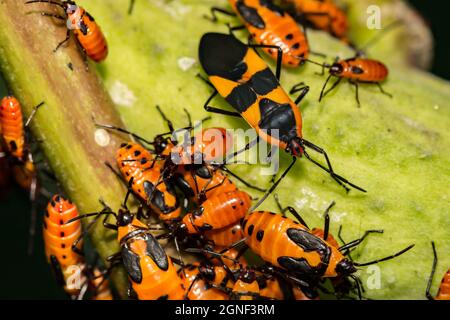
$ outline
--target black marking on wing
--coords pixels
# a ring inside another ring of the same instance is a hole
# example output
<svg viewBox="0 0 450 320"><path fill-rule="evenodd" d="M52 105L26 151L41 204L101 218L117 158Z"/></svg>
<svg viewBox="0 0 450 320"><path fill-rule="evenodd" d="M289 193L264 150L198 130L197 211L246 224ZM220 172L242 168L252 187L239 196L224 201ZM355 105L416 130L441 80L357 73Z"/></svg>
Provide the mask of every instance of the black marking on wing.
<svg viewBox="0 0 450 320"><path fill-rule="evenodd" d="M236 7L239 13L244 20L251 25L259 29L264 29L265 27L265 23L261 16L259 14L257 10L257 9L248 6L241 0L240 0L236 3Z"/></svg>
<svg viewBox="0 0 450 320"><path fill-rule="evenodd" d="M232 35L216 33L207 33L202 36L199 47L199 60L206 73L211 76L213 75L222 77L234 81L241 79L242 75L246 72L248 67L243 61L248 50L247 46Z"/></svg>
<svg viewBox="0 0 450 320"><path fill-rule="evenodd" d="M256 94L261 95L265 95L269 93L278 87L279 84L275 76L272 71L268 68L265 69L260 71L254 74L250 80L250 84L256 93Z"/></svg>
<svg viewBox="0 0 450 320"><path fill-rule="evenodd" d="M278 103L270 99L264 98L259 103L261 118L258 124L260 128L266 130L267 134L271 135L271 131L275 129L279 130L278 132L280 140L285 142L289 141L297 135L296 125L295 118L291 105L287 103L283 104Z"/></svg>
<svg viewBox="0 0 450 320"><path fill-rule="evenodd" d="M265 7L267 8L271 11L275 13L279 16L284 16L285 13L283 9L274 4L272 1L268 0L260 0L260 5Z"/></svg>
<svg viewBox="0 0 450 320"><path fill-rule="evenodd" d="M240 113L245 112L251 105L255 103L257 99L257 95L252 89L251 85L247 83L239 85L233 89L231 93L225 98L228 103L235 109Z"/></svg>
<svg viewBox="0 0 450 320"><path fill-rule="evenodd" d="M128 248L127 245L123 245L121 250L121 254L124 266L127 272L127 273L132 280L133 282L138 283L138 284L142 282L142 273L140 265L140 257L135 253Z"/></svg>
<svg viewBox="0 0 450 320"><path fill-rule="evenodd" d="M146 251L147 255L151 257L152 259L161 270L166 271L168 270L169 266L169 262L166 253L160 244L152 235L148 234L145 236L147 237L146 242Z"/></svg>

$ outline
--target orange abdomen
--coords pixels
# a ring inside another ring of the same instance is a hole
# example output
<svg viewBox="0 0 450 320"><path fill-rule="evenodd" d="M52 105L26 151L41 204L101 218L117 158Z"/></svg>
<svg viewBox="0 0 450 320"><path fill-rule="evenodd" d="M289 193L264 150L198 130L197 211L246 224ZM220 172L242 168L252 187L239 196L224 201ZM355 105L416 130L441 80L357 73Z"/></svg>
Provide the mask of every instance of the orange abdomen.
<svg viewBox="0 0 450 320"><path fill-rule="evenodd" d="M435 299L438 300L450 300L450 269L449 269L444 276L441 282L438 293Z"/></svg>
<svg viewBox="0 0 450 320"><path fill-rule="evenodd" d="M209 286L206 280L200 279L194 280L199 277L199 264L195 263L194 265L190 265L185 267L182 273L180 270L179 275L184 282L185 289L190 291L187 294L187 299L192 300L228 300L229 298L227 294L219 289L214 288ZM195 283L192 286L192 282L195 280Z"/></svg>
<svg viewBox="0 0 450 320"><path fill-rule="evenodd" d="M249 195L245 192L237 190L237 191L221 194L218 195L205 201L200 208L196 209L193 213L189 213L184 216L182 220L189 234L194 234L208 230L219 229L235 223L244 217L251 205L251 200Z"/></svg>
<svg viewBox="0 0 450 320"><path fill-rule="evenodd" d="M143 201L147 203L151 196L150 206L159 216L162 220L168 220L178 218L181 214L181 210L174 190L170 182L161 178L161 172L162 162L154 160L152 154L146 149L139 144L135 143L122 144L116 155L117 163L124 179L129 183L132 176L134 179L131 187L136 195Z"/></svg>
<svg viewBox="0 0 450 320"><path fill-rule="evenodd" d="M204 234L205 239L213 242L215 246L227 247L235 243L243 238L242 229L239 222L235 223L237 224L232 224L223 228L214 230L206 231Z"/></svg>
<svg viewBox="0 0 450 320"><path fill-rule="evenodd" d="M363 82L379 82L383 81L387 78L388 74L388 68L384 64L377 60L357 58L358 59L354 59L348 60L343 65L345 66L344 73L340 76L347 78L357 80Z"/></svg>
<svg viewBox="0 0 450 320"><path fill-rule="evenodd" d="M7 96L2 99L0 107L0 126L2 129L2 135L9 153L11 156L21 161L23 160L24 154L24 147L25 139L23 125L23 117L21 107L19 101L15 98L11 96Z"/></svg>
<svg viewBox="0 0 450 320"><path fill-rule="evenodd" d="M104 60L108 53L108 48L107 43L105 37L100 28L91 15L82 8L80 6L78 11L68 17L71 21L79 27L74 29L74 33L80 44L85 51L88 57L96 62L100 62Z"/></svg>
<svg viewBox="0 0 450 320"><path fill-rule="evenodd" d="M76 206L69 201L58 195L54 195L48 204L43 223L43 236L46 256L49 263L52 264L52 260L56 260L60 267L65 284L64 289L70 294L78 294L80 287L68 288L70 277L78 272L82 278L78 279L82 284L84 277L85 263L84 258L72 250L72 244L78 239L82 231L81 221L79 220L66 224L69 220L78 216L78 212ZM83 241L81 240L78 244L77 248L81 250ZM75 278L70 281L77 280Z"/></svg>

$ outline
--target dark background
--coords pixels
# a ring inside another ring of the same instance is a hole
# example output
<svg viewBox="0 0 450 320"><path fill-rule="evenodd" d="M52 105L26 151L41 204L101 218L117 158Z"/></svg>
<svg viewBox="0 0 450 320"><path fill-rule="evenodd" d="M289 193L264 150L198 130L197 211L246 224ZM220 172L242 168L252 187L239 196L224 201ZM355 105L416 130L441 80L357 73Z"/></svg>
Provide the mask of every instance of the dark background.
<svg viewBox="0 0 450 320"><path fill-rule="evenodd" d="M0 281L0 298L15 299L65 299L66 297L62 290L56 284L44 256L43 243L39 223L35 243L35 254L31 257L27 256L28 227L31 208L27 194L17 187L13 186L0 200L0 212L1 222L0 243L1 247L0 264L0 273L3 277ZM448 20L449 8L444 7L450 5L443 1L439 2L435 1L413 0L411 2L422 14L431 27L435 38L435 57L431 72L443 78L450 79L450 53ZM4 96L5 92L0 92L0 96ZM0 190L1 195L5 190ZM46 205L42 203L41 208ZM38 212L42 213L42 209Z"/></svg>

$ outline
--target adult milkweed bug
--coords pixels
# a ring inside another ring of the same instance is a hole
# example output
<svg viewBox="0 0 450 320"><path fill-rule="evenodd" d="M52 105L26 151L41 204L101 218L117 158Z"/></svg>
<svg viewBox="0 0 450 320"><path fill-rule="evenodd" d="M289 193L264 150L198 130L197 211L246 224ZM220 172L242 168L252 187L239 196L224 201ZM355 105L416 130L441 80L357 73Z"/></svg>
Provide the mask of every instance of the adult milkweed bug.
<svg viewBox="0 0 450 320"><path fill-rule="evenodd" d="M25 4L38 3L47 3L58 6L64 10L64 15L42 12L41 15L55 18L63 21L67 21L67 29L66 38L61 42L57 46L54 50L55 53L61 46L69 41L72 30L79 45L86 56L96 62L101 62L108 56L108 48L106 39L100 28L91 15L83 8L77 5L75 1L65 1L59 2L48 0L34 0L25 2Z"/></svg>
<svg viewBox="0 0 450 320"><path fill-rule="evenodd" d="M428 282L426 290L426 297L430 300L450 300L450 269L446 272L442 280L437 294L436 297L433 297L430 292L431 287L433 278L435 273L438 260L434 241L431 242L432 246L434 258L433 261L432 269Z"/></svg>
<svg viewBox="0 0 450 320"><path fill-rule="evenodd" d="M279 85L279 78L274 75L267 65L257 54L251 46L247 46L231 35L216 33L207 33L202 36L199 47L199 60L210 81L204 80L215 89L204 105L206 111L243 118L257 131L258 137L246 145L244 149L235 152L232 157L248 149L258 142L260 138L271 144L283 149L293 157L292 162L279 178L252 209L253 210L260 205L275 188L296 162L297 158L303 156L330 174L332 178L348 191L348 185L361 191L365 191L334 172L326 152L311 142L303 138L302 131L302 117L297 105L309 91L309 87L297 87L296 90L301 92L295 103ZM219 93L236 111L229 111L209 106L210 101ZM328 166L323 165L310 157L307 148L324 155ZM278 131L279 137L273 136L273 132ZM277 64L277 76L281 66Z"/></svg>
<svg viewBox="0 0 450 320"><path fill-rule="evenodd" d="M276 60L280 60L283 65L291 67L296 67L303 64L307 59L310 52L308 42L305 34L295 20L286 11L267 0L228 0L234 12L230 12L221 8L215 7L211 7L212 21L217 21L216 13L218 12L229 15L237 15L244 24L244 26L231 27L230 31L238 30L246 27L250 34L249 38L257 44L253 47L259 47Z"/></svg>

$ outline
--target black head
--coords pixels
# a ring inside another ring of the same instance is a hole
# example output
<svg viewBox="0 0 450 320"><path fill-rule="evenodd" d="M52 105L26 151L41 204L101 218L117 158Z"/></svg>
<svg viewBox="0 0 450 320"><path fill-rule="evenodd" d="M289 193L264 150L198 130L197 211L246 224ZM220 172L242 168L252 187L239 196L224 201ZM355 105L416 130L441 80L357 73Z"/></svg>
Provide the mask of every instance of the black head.
<svg viewBox="0 0 450 320"><path fill-rule="evenodd" d="M304 152L304 148L303 141L298 137L294 137L293 139L289 140L286 152L287 151L293 156L297 157L301 157Z"/></svg>
<svg viewBox="0 0 450 320"><path fill-rule="evenodd" d="M215 75L232 80L238 80L246 72L247 68L246 64L243 61L248 49L246 45L241 42L232 35L217 33L206 33L201 37L199 48L199 60L206 73L211 76Z"/></svg>
<svg viewBox="0 0 450 320"><path fill-rule="evenodd" d="M332 64L330 68L330 74L335 75L341 75L344 70L344 68L342 64L338 62L336 62Z"/></svg>
<svg viewBox="0 0 450 320"><path fill-rule="evenodd" d="M120 227L126 226L132 223L134 216L129 210L125 209L120 209L117 216L117 225Z"/></svg>
<svg viewBox="0 0 450 320"><path fill-rule="evenodd" d="M255 281L256 279L256 275L254 271L252 270L247 269L243 270L239 276L239 279L244 282L247 283L251 283Z"/></svg>
<svg viewBox="0 0 450 320"><path fill-rule="evenodd" d="M215 273L214 267L210 265L201 265L203 266L199 266L199 272L202 276L205 279L209 281L214 281L215 279L216 274Z"/></svg>
<svg viewBox="0 0 450 320"><path fill-rule="evenodd" d="M155 149L156 154L160 154L164 152L168 145L169 144L168 139L160 136L157 136L153 142L153 145Z"/></svg>
<svg viewBox="0 0 450 320"><path fill-rule="evenodd" d="M349 275L356 272L357 270L353 263L347 259L342 259L336 266L336 271L340 276L345 275Z"/></svg>

